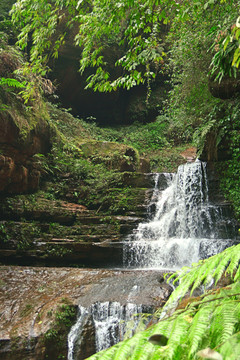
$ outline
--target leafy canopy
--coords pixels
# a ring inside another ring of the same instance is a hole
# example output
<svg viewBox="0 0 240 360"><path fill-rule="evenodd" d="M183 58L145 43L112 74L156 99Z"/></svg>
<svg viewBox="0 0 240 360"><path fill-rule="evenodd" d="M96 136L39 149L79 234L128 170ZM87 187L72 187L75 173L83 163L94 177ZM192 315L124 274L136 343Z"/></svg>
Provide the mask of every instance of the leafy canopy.
<svg viewBox="0 0 240 360"><path fill-rule="evenodd" d="M194 31L194 22L200 20L204 23L205 15L226 12L222 23L212 25L202 36L210 39L210 45L218 47L219 51L215 55L216 49L213 49L212 71L221 79L223 72L234 73L240 62L239 43L239 20L235 20L238 15L238 9L239 1L235 0L184 0L179 3L173 0L83 0L58 0L54 1L46 0L19 0L14 5L11 12L13 21L18 25L21 30L19 35L18 44L23 50L31 43L30 57L29 61L32 67L32 71L38 72L43 76L47 73L50 59L58 57L59 50L64 44L70 29L75 33L74 44L81 46L80 71L83 72L87 69L91 69L91 73L88 77L86 87L103 92L115 90L120 87L130 88L141 83L147 83L148 87L158 72L162 71L161 65L165 60L165 55L162 38L166 29L172 28L172 42L178 42L178 28L180 23L191 23ZM115 68L111 69L108 63L109 51L113 54L115 61ZM232 31L232 35L224 39L226 33L236 21L236 25ZM233 53L233 59L229 57L229 51Z"/></svg>
<svg viewBox="0 0 240 360"><path fill-rule="evenodd" d="M75 44L80 46L82 50L80 65L81 72L90 67L96 71L88 77L88 87L101 91L109 91L114 90L118 87L124 87L128 88L155 77L155 69L150 69L150 64L158 65L165 55L161 43L160 35L161 19L166 25L168 22L167 7L176 6L174 1L151 0L145 1L129 0L121 1L107 0L83 1L74 1L58 0L53 2L46 0L27 0L17 2L13 7L11 12L14 23L18 24L21 29L19 36L18 45L24 50L31 39L30 62L35 70L41 71L41 76L47 72L47 65L50 58L57 58L60 47L64 44L67 32L72 28L77 29L77 33L74 39ZM115 65L116 69L113 77L109 74L108 62L105 55L107 51L113 44L117 45Z"/></svg>

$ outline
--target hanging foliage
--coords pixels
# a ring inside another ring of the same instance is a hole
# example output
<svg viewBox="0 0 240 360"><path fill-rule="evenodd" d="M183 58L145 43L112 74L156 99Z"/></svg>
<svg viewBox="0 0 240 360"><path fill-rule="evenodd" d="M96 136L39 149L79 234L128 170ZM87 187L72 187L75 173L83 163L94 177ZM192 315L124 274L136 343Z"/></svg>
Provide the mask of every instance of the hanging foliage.
<svg viewBox="0 0 240 360"><path fill-rule="evenodd" d="M53 2L49 0L19 0L14 5L11 12L13 21L20 29L18 44L23 50L31 46L29 62L35 71L39 71L42 76L48 71L49 59L58 57L59 49L64 45L67 34L71 28L77 29L74 41L76 46L81 46L80 71L83 72L87 69L91 69L92 73L88 78L86 87L103 92L115 90L120 87L129 89L134 86L143 83L149 84L162 69L160 65L165 62L166 55L162 40L164 27L172 28L172 41L177 43L179 39L181 24L187 24L189 28L201 30L197 24L202 23L204 27L206 17L209 28L200 35L205 39L209 38L210 45L213 45L212 71L220 80L224 73L235 74L240 61L240 55L238 46L239 36L239 18L229 34L225 39L225 34L231 27L238 13L237 6L240 2L236 0L196 0L192 1L184 0L179 3L173 0L118 0L105 0L79 1L57 0ZM115 64L115 71L110 72L105 50L112 47L114 43L118 48ZM233 53L230 60L228 55L229 51ZM208 21L212 17L212 24Z"/></svg>

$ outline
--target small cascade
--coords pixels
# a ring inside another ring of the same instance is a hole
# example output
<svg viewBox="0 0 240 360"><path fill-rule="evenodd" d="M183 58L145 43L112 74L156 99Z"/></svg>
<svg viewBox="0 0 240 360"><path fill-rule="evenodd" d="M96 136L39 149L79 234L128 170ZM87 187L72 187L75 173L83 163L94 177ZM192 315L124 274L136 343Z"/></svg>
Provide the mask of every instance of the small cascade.
<svg viewBox="0 0 240 360"><path fill-rule="evenodd" d="M225 226L231 219L226 220L224 212L222 208L214 205L209 202L209 193L206 168L206 164L198 160L193 163L188 163L179 167L177 174L167 179L169 186L163 191L159 193L157 201L155 199L156 195L156 190L154 190L150 206L153 208L153 202L155 201L155 213L149 221L140 224L134 233L128 236L124 245L124 263L125 267L150 268L177 269L183 266L187 266L194 262L213 255L223 250L227 247L233 244L232 236L229 232L229 226Z"/></svg>
<svg viewBox="0 0 240 360"><path fill-rule="evenodd" d="M140 315L136 315L142 313L142 306L131 303L127 303L126 305L122 305L118 302L111 302L107 301L105 302L99 302L92 304L89 308L85 308L79 305L79 310L78 319L75 325L73 325L68 336L68 360L78 360L78 354L80 357L83 328L85 323L90 320L95 334L95 351L97 352L107 348L117 343L123 339L126 329L126 323L131 320L133 320L132 333L133 333L140 319Z"/></svg>
<svg viewBox="0 0 240 360"><path fill-rule="evenodd" d="M80 347L81 345L81 336L83 329L84 322L85 322L88 315L88 310L82 306L79 306L78 311L78 316L77 321L72 327L68 335L68 360L73 360L75 359L74 355Z"/></svg>
<svg viewBox="0 0 240 360"><path fill-rule="evenodd" d="M96 303L91 307L91 311L94 325L95 329L96 343L96 350L100 351L109 347L117 343L122 340L125 332L126 325L126 321L128 321L134 317L134 314L140 314L142 310L141 306L130 303L123 305L117 302L109 303L111 302L106 302L102 303ZM135 322L135 327L138 321L138 317L136 317Z"/></svg>
<svg viewBox="0 0 240 360"><path fill-rule="evenodd" d="M154 186L152 195L149 203L147 209L147 218L150 219L152 218L152 214L156 211L156 205L157 203L162 189L159 188L159 185L160 181L164 183L165 187L171 186L170 185L172 181L173 175L174 174L168 173L155 173L154 176ZM164 182L163 180L164 177ZM160 178L161 176L161 180Z"/></svg>

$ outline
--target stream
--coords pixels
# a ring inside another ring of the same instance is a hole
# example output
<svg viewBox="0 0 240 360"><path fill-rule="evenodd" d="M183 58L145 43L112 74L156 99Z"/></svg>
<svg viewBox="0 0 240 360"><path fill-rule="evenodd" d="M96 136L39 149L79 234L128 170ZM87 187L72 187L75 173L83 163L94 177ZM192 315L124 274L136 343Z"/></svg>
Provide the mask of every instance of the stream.
<svg viewBox="0 0 240 360"><path fill-rule="evenodd" d="M123 245L123 269L134 270L134 280L127 289L128 293L127 303L104 301L104 294L100 294L96 290L94 302L88 306L81 301L77 323L72 327L68 337L68 360L81 360L81 340L84 323L91 321L94 331L96 352L105 349L122 340L125 332L126 322L134 318L133 332L139 321L139 317L134 315L145 312L151 312L151 309L144 309L144 304L134 303L135 294L141 295L141 284L142 270L150 271L176 270L184 266L189 266L193 263L223 251L227 247L233 245L236 237L233 223L224 206L210 201L209 190L209 183L207 173L207 164L197 161L180 166L176 174L164 174L167 185L166 189L162 191L158 190L159 174L155 174L155 186L148 208L146 221L139 224L137 228L130 234L126 238ZM114 284L106 284L106 294L114 292ZM141 270L138 277L137 270Z"/></svg>

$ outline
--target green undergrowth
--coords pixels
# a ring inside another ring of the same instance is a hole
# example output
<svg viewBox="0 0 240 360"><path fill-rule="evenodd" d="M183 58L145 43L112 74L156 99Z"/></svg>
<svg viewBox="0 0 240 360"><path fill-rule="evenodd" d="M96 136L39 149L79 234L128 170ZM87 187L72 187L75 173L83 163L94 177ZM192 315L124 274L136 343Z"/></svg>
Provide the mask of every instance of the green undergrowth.
<svg viewBox="0 0 240 360"><path fill-rule="evenodd" d="M42 339L46 347L45 354L45 359L49 359L53 358L58 359L65 359L67 355L67 345L66 341L67 335L73 323L76 318L76 309L73 305L69 303L68 299L62 298L61 300L61 304L59 304L55 312L51 311L52 310L48 311L47 316L50 318L52 318L51 327L44 335Z"/></svg>
<svg viewBox="0 0 240 360"><path fill-rule="evenodd" d="M159 115L154 122L144 124L136 121L132 124L127 125L109 126L101 127L93 120L88 122L81 120L79 120L84 128L88 131L89 135L95 139L101 141L112 141L126 144L132 146L138 150L142 155L146 155L153 151L165 148L170 148L177 145L187 143L191 140L191 133L186 132L183 125L180 129L180 125L174 123L165 115Z"/></svg>
<svg viewBox="0 0 240 360"><path fill-rule="evenodd" d="M150 161L150 167L152 172L176 172L179 165L180 165L187 161L180 155L183 151L192 146L191 144L184 144L180 146L174 146L161 149L149 153L148 157Z"/></svg>
<svg viewBox="0 0 240 360"><path fill-rule="evenodd" d="M222 120L222 127L226 135L226 140L229 146L228 154L227 154L229 158L227 162L218 166L220 172L221 180L221 186L222 190L225 195L232 203L236 214L240 221L240 146L239 148L240 140L240 127L239 122L240 110L238 98L237 98L229 102L225 117Z"/></svg>
<svg viewBox="0 0 240 360"><path fill-rule="evenodd" d="M114 161L120 163L120 155L127 160L131 161L132 159L121 153L126 146L132 147L136 153L150 161L151 171L176 171L178 165L184 162L184 158L179 154L188 147L192 146L191 141L191 137L192 133L184 128L184 124L175 124L164 115L158 116L156 120L152 123L144 124L137 122L129 125L107 126L99 126L93 117L85 120L74 117L66 110L59 109L55 106L49 104L48 106L51 118L51 122L61 134L62 139L65 143L65 153L74 148L80 149L78 155L82 155L82 158L86 158L84 150L88 152L88 160L78 160L84 169L91 167L90 163L113 164L114 168ZM108 154L104 154L101 148L101 144L112 144L112 149L109 149ZM52 152L55 160L61 161L59 156L55 157L55 152ZM55 167L58 166L56 161ZM76 161L76 168L78 166Z"/></svg>

